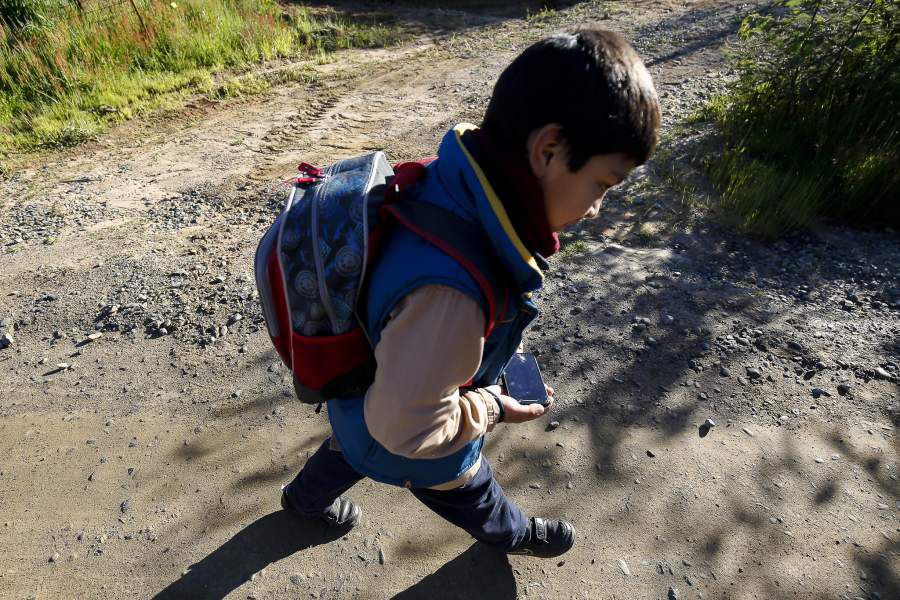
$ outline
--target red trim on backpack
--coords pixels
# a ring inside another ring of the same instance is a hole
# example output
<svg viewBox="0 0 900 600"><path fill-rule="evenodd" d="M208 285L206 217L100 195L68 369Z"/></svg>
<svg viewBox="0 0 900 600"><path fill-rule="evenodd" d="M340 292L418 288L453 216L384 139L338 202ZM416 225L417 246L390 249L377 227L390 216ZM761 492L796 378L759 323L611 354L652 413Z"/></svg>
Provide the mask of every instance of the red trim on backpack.
<svg viewBox="0 0 900 600"><path fill-rule="evenodd" d="M301 336L292 330L291 347L294 356L302 356L305 360L296 362L292 369L295 376L307 387L317 391L334 379L366 363L372 357L372 350L362 328L358 326L348 332L340 335L315 337Z"/></svg>
<svg viewBox="0 0 900 600"><path fill-rule="evenodd" d="M487 322L485 330L485 339L489 336L495 325L496 301L493 291L488 281L482 272L455 248L446 243L441 239L418 227L403 217L391 206L383 206L382 210L388 212L406 228L431 243L458 262L475 280L485 295L488 303L488 309Z"/></svg>
<svg viewBox="0 0 900 600"><path fill-rule="evenodd" d="M270 283L273 301L276 314L275 317L280 333L277 337L271 337L277 352L287 366L291 368L291 346L290 341L291 323L288 312L281 266L277 254L277 243L268 256L266 266L268 279Z"/></svg>

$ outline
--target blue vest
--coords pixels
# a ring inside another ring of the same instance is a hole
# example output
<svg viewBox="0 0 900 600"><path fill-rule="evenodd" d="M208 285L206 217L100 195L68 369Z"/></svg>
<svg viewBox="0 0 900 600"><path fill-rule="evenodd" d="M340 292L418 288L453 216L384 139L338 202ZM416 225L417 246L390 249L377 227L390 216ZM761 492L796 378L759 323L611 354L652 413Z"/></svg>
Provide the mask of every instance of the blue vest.
<svg viewBox="0 0 900 600"><path fill-rule="evenodd" d="M428 166L425 178L409 191L411 200L433 203L460 216L490 240L506 279L505 290L508 301L485 345L481 365L473 380L473 386L480 387L495 384L521 341L523 332L539 313L530 297L541 287L546 264L540 256L530 254L516 233L502 204L462 139L462 134L473 126L463 124L449 131L440 144L438 158ZM401 299L421 286L438 284L453 287L475 299L489 315L487 300L469 272L447 254L407 229L395 227L385 241L370 272L364 315L372 344L376 345L392 310ZM428 487L454 480L471 468L480 456L484 438L476 439L449 456L433 459L412 459L392 454L370 435L363 416L363 397L342 397L328 401L328 413L333 431L349 464L359 473L380 482L408 487Z"/></svg>

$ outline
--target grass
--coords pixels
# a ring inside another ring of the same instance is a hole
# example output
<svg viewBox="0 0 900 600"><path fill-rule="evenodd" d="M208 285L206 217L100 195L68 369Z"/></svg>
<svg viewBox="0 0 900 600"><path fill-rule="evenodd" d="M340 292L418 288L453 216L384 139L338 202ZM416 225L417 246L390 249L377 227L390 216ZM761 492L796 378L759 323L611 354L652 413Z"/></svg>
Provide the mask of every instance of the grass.
<svg viewBox="0 0 900 600"><path fill-rule="evenodd" d="M35 9L22 20L0 19L0 153L76 145L94 136L107 126L160 108L178 106L187 96L203 91L220 98L264 91L274 80L244 75L215 84L218 73L243 71L253 64L278 58L319 57L336 49L383 46L401 39L397 29L374 21L354 22L333 12L294 7L287 13L275 0L184 0L177 2L134 0L144 20L139 20L126 0L99 14L79 11L76 3L39 0L0 0L0 17L8 16L8 6L26 4ZM293 72L290 76L304 81L310 75ZM81 0L88 10L93 2Z"/></svg>
<svg viewBox="0 0 900 600"><path fill-rule="evenodd" d="M703 116L715 125L722 148L705 158L710 178L721 193L721 214L743 231L773 238L789 230L809 227L826 218L841 223L900 224L900 130L896 114L900 114L900 46L900 4L881 0L779 0L775 10L751 15L742 23L740 48L732 59L737 75L727 93L710 101Z"/></svg>

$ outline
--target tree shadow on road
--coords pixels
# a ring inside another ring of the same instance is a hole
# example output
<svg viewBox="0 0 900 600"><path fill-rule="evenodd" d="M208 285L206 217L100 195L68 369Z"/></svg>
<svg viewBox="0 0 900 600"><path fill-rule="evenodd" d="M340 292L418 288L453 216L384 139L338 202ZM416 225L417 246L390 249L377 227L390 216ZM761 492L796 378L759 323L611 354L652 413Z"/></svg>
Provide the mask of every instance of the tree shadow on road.
<svg viewBox="0 0 900 600"><path fill-rule="evenodd" d="M194 565L179 579L154 596L155 600L190 598L196 600L210 600L223 598L250 579L253 575L269 565L303 550L334 541L341 537L345 532L328 529L324 523L313 520L301 520L282 510L262 517L246 527L217 549Z"/></svg>

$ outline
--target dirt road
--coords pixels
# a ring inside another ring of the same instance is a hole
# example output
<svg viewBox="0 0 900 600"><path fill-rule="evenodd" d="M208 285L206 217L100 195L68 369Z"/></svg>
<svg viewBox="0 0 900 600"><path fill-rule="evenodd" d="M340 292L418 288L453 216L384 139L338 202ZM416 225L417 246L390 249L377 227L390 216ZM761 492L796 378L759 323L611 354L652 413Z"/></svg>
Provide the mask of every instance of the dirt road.
<svg viewBox="0 0 900 600"><path fill-rule="evenodd" d="M530 20L491 13L435 10L408 13L432 32L400 48L342 53L316 69L314 83L288 83L260 96L215 103L197 101L184 110L124 125L84 147L22 165L0 183L0 328L12 341L0 353L0 598L588 598L900 598L900 500L897 477L900 358L900 242L895 232L827 228L774 243L748 240L717 226L688 204L673 170L689 170L682 152L696 132L676 126L727 78L721 51L748 5L708 1L645 1L630 3L583 3ZM328 434L327 419L293 400L289 379L266 338L250 272L256 242L285 196L284 180L300 160L321 163L379 148L396 160L430 154L444 129L460 121L477 121L498 72L524 45L551 32L589 22L625 33L647 58L667 112L664 152L611 199L605 217L568 235L540 301L544 320L527 334L560 398L551 431L547 421L497 428L485 452L510 496L533 514L568 517L578 527L578 546L558 562L496 555L427 511L405 490L363 482L351 491L364 511L361 526L337 539L278 510L279 490ZM703 438L698 429L708 417L716 424Z"/></svg>

